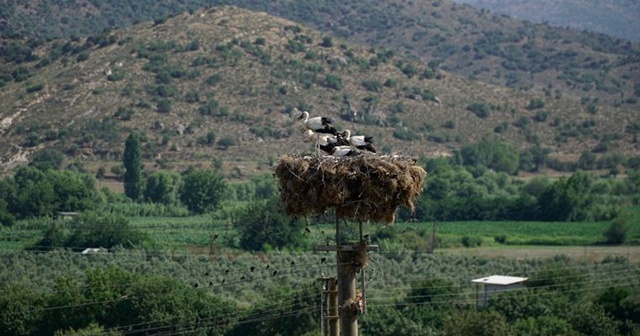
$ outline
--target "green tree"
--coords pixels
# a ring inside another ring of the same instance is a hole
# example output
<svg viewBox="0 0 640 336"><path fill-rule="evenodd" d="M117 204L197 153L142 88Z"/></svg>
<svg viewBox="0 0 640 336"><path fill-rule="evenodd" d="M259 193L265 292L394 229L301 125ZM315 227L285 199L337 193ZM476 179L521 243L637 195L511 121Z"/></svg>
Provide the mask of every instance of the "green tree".
<svg viewBox="0 0 640 336"><path fill-rule="evenodd" d="M528 289L509 291L493 294L487 308L496 311L503 315L509 323L530 318L536 319L547 316L554 316L562 318L566 318L566 312L570 309L572 302L569 297L561 294L555 295L543 288L536 289ZM561 286L563 284L553 282L541 284L538 286L550 286L551 290L556 290L555 285ZM550 276L557 274L553 272L546 272L542 275L538 275L536 278L539 283L549 279L540 279L540 277L549 275ZM574 281L571 277L566 281ZM532 321L526 322L531 323Z"/></svg>
<svg viewBox="0 0 640 336"><path fill-rule="evenodd" d="M32 285L27 281L26 282L3 284L0 288L0 335L11 336L34 335L39 334L39 327L42 321L44 309L47 305L45 292Z"/></svg>
<svg viewBox="0 0 640 336"><path fill-rule="evenodd" d="M571 324L566 320L553 316L541 316L537 317L529 317L517 320L512 326L513 335L542 336L579 336L580 334L572 329Z"/></svg>
<svg viewBox="0 0 640 336"><path fill-rule="evenodd" d="M2 226L11 227L14 223L15 219L13 215L7 210L7 203L4 199L0 197L0 226Z"/></svg>
<svg viewBox="0 0 640 336"><path fill-rule="evenodd" d="M85 248L93 248L97 247L110 248L116 246L132 247L139 246L146 238L145 234L131 226L128 219L121 215L100 214L93 212L85 212L74 218L73 223L74 230L63 246L77 250L81 250Z"/></svg>
<svg viewBox="0 0 640 336"><path fill-rule="evenodd" d="M51 181L47 179L45 173L34 167L20 167L14 176L16 195L12 207L17 218L21 218L47 216L53 215L54 209L54 203L56 198Z"/></svg>
<svg viewBox="0 0 640 336"><path fill-rule="evenodd" d="M519 153L508 143L503 141L496 137L484 138L477 143L464 145L461 149L461 153L464 166L482 166L493 169L497 171L512 174L516 173L519 165Z"/></svg>
<svg viewBox="0 0 640 336"><path fill-rule="evenodd" d="M371 306L367 307L367 322L360 325L363 335L392 335L396 336L435 335L440 335L428 326L423 325L424 322L432 324L439 324L440 321L434 321L433 317L430 320L424 311L419 311L421 317L413 318L407 312L392 306L380 305L382 306Z"/></svg>
<svg viewBox="0 0 640 336"><path fill-rule="evenodd" d="M594 201L593 197L589 192L592 182L592 178L586 173L581 171L573 174L570 178L561 178L548 187L539 198L538 204L541 220L579 221L590 219L590 209Z"/></svg>
<svg viewBox="0 0 640 336"><path fill-rule="evenodd" d="M124 184L125 194L134 201L139 199L142 195L142 172L143 168L142 155L140 141L141 141L140 136L136 133L131 133L128 137L125 143L125 148L123 158L123 164L125 169L124 178Z"/></svg>
<svg viewBox="0 0 640 336"><path fill-rule="evenodd" d="M411 290L407 296L406 301L410 303L425 303L437 305L438 309L453 308L463 302L459 287L452 282L448 280L437 278L433 278L413 284Z"/></svg>
<svg viewBox="0 0 640 336"><path fill-rule="evenodd" d="M59 330L54 333L54 336L94 336L98 335L105 336L118 336L125 335L121 332L111 331L107 331L101 326L95 323L92 323L85 327L76 329L72 328L67 329L63 330Z"/></svg>
<svg viewBox="0 0 640 336"><path fill-rule="evenodd" d="M60 169L64 160L64 156L59 150L51 148L46 148L37 152L33 157L29 165L33 166L41 170L56 169Z"/></svg>
<svg viewBox="0 0 640 336"><path fill-rule="evenodd" d="M640 322L640 318L637 314L639 311L640 305L638 300L640 297L640 293L637 289L635 292L630 288L624 287L610 287L601 292L595 302L599 305L609 314L620 321L624 321L628 319L633 319L637 322ZM634 300L635 295L635 309L626 309L629 307L628 303Z"/></svg>
<svg viewBox="0 0 640 336"><path fill-rule="evenodd" d="M59 248L64 247L70 235L70 233L68 229L59 225L57 221L52 220L49 227L43 231L43 235L41 239L36 242L33 246L27 249L41 251L47 251L51 250L55 248Z"/></svg>
<svg viewBox="0 0 640 336"><path fill-rule="evenodd" d="M249 323L240 323L227 334L227 336L264 335L309 335L321 335L316 333L320 328L318 322L317 315L314 311L317 307L317 303L320 299L320 292L312 285L305 285L293 292L290 290L280 287L267 293L263 302L249 312L248 316L273 316L273 318L264 319Z"/></svg>
<svg viewBox="0 0 640 336"><path fill-rule="evenodd" d="M98 204L101 203L100 192L98 191L95 178L89 174L80 173L68 170L61 171L51 170L46 173L47 180L50 180L55 194L54 207L56 211L81 211L95 209Z"/></svg>
<svg viewBox="0 0 640 336"><path fill-rule="evenodd" d="M285 215L276 198L273 198L267 201L253 201L244 208L234 223L239 235L240 246L246 250L257 251L264 250L270 247L275 248L289 247L294 248L303 246L303 231L304 223L294 218L290 218Z"/></svg>
<svg viewBox="0 0 640 336"><path fill-rule="evenodd" d="M192 170L183 177L184 182L180 190L180 199L189 210L195 213L201 214L210 211L214 211L218 208L227 187L226 183L221 174L215 171L207 170Z"/></svg>
<svg viewBox="0 0 640 336"><path fill-rule="evenodd" d="M581 304L575 305L570 315L569 320L574 329L581 335L615 336L621 335L618 333L619 322L614 320L611 316L607 314L601 306L591 303L583 303Z"/></svg>
<svg viewBox="0 0 640 336"><path fill-rule="evenodd" d="M466 311L462 310L451 314L443 323L443 330L445 335L485 336L509 335L509 328L504 316L494 311Z"/></svg>
<svg viewBox="0 0 640 336"><path fill-rule="evenodd" d="M542 147L537 144L536 145L527 149L520 154L520 158L519 169L526 171L532 172L536 172L546 165L548 161L548 156L551 151L549 148Z"/></svg>
<svg viewBox="0 0 640 336"><path fill-rule="evenodd" d="M180 175L172 172L161 171L150 174L147 179L144 192L144 199L149 202L158 203L169 205L176 204L178 201L178 193L181 181L182 180Z"/></svg>
<svg viewBox="0 0 640 336"><path fill-rule="evenodd" d="M42 327L41 333L45 334L68 335L82 335L81 330L91 323L91 318L86 312L86 307L82 304L86 304L86 300L82 291L82 286L75 277L68 275L62 275L55 279L54 290L48 300L48 306L53 307L58 307L71 306L64 309L58 309L46 310L44 318L45 322ZM100 335L104 335L103 331Z"/></svg>
<svg viewBox="0 0 640 336"><path fill-rule="evenodd" d="M539 271L532 275L527 283L527 287L540 288L544 288L548 290L568 293L571 295L578 295L575 291L580 289L582 284L585 280L584 274L575 269L567 269L563 263L558 262L545 265ZM556 303L555 306L559 306Z"/></svg>

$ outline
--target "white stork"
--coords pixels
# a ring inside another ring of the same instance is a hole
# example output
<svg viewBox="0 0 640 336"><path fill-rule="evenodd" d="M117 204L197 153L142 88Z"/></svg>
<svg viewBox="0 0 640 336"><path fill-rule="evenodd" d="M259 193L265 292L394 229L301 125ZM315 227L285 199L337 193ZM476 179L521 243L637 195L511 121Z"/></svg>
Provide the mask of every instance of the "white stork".
<svg viewBox="0 0 640 336"><path fill-rule="evenodd" d="M334 144L329 144L327 145L317 145L317 148L321 150L329 155L337 157L348 156L355 156L361 153L355 148L351 146L338 145Z"/></svg>
<svg viewBox="0 0 640 336"><path fill-rule="evenodd" d="M321 150L319 146L336 145L341 145L340 140L342 139L338 136L335 136L331 134L321 133L316 133L309 129L306 129L304 133L306 143L307 142L313 142L316 152L316 156L322 156Z"/></svg>
<svg viewBox="0 0 640 336"><path fill-rule="evenodd" d="M346 130L339 135L346 140L348 144L359 149L368 151L376 154L376 150L373 146L373 137L371 136L358 135L352 136L350 130Z"/></svg>
<svg viewBox="0 0 640 336"><path fill-rule="evenodd" d="M305 128L317 133L325 133L334 135L334 136L338 134L337 130L330 125L334 122L331 118L327 117L317 117L309 118L309 113L305 110L298 118L298 120L303 120L303 124L305 125Z"/></svg>

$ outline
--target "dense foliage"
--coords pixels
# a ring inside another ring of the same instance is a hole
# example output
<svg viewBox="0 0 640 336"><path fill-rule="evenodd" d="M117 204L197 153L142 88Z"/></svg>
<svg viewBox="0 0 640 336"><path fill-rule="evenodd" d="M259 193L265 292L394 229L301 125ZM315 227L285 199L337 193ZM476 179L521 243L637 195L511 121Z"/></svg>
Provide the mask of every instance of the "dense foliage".
<svg viewBox="0 0 640 336"><path fill-rule="evenodd" d="M636 170L628 170L629 177L625 179L609 178L599 178L590 173L579 171L570 176L553 179L545 177L535 177L527 180L511 179L503 172L488 169L481 165L466 166L456 165L454 160L439 159L429 160L426 165L428 177L422 199L414 215L419 221L486 220L528 220L561 221L607 220L617 217L623 208L631 204L639 204L637 193L640 187L635 180ZM462 154L478 160L483 160L480 149L473 149L475 154ZM500 150L500 146L487 146L496 150ZM405 219L411 214L403 214Z"/></svg>
<svg viewBox="0 0 640 336"><path fill-rule="evenodd" d="M43 171L32 166L26 166L17 170L13 176L6 177L0 184L0 198L6 202L5 210L12 216L19 219L32 217L51 216L60 211L80 211L94 209L104 201L101 194L97 189L95 178L90 175L67 170L61 170L47 169Z"/></svg>
<svg viewBox="0 0 640 336"><path fill-rule="evenodd" d="M219 172L208 170L192 170L183 177L184 183L180 190L180 199L187 207L191 211L199 214L215 210L221 202L227 185L223 177Z"/></svg>
<svg viewBox="0 0 640 336"><path fill-rule="evenodd" d="M115 250L106 253L84 256L73 252L58 250L45 254L4 251L0 256L4 268L0 269L0 332L4 335L32 335L94 328L118 333L139 335L162 332L166 333L228 335L320 335L319 312L321 284L314 280L322 272L335 272L335 261L325 261L318 255L309 253L231 254L212 257L145 250ZM373 253L370 267L366 314L358 318L362 335L470 335L523 334L544 335L635 335L640 327L636 312L640 309L638 279L640 268L622 258L612 258L597 262L572 260L561 256L550 259L514 259L459 256L443 253L433 255L416 252L387 252ZM491 296L487 307L476 302L476 288L470 280L490 274L505 274L529 277L530 281L524 288Z"/></svg>
<svg viewBox="0 0 640 336"><path fill-rule="evenodd" d="M241 210L239 217L235 220L234 225L238 231L240 248L250 251L269 250L275 248L280 249L284 247L289 247L294 248L303 246L303 231L304 223L296 218L290 218L285 215L284 211L278 202L278 198L273 198L263 201L254 201L248 204L245 208Z"/></svg>

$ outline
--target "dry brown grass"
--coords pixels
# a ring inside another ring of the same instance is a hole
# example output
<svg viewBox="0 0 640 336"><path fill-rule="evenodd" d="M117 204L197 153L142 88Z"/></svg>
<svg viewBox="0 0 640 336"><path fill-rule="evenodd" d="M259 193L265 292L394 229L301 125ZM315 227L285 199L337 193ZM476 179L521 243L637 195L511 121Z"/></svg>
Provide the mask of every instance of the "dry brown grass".
<svg viewBox="0 0 640 336"><path fill-rule="evenodd" d="M395 221L395 213L399 207L405 206L413 211L415 199L421 194L426 176L424 169L417 165L414 158L402 156L385 156L365 155L354 157L306 157L286 155L280 158L275 172L279 182L280 192L280 199L284 206L287 214L304 216L312 214L322 214L329 210L334 210L337 216L355 220L392 223Z"/></svg>

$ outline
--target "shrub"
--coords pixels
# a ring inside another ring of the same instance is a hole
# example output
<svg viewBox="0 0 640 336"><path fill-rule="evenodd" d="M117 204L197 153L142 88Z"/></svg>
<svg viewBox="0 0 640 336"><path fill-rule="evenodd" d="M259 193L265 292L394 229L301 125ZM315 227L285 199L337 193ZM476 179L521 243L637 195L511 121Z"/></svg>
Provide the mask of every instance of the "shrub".
<svg viewBox="0 0 640 336"><path fill-rule="evenodd" d="M503 122L494 127L494 132L497 133L503 133L507 131L509 126L510 125L506 122Z"/></svg>
<svg viewBox="0 0 640 336"><path fill-rule="evenodd" d="M414 65L409 63L402 66L401 71L409 78L410 78L414 77L417 71Z"/></svg>
<svg viewBox="0 0 640 336"><path fill-rule="evenodd" d="M499 236L494 236L494 241L500 244L505 244L507 241L507 236L505 235L497 235Z"/></svg>
<svg viewBox="0 0 640 336"><path fill-rule="evenodd" d="M218 146L222 147L221 148L226 150L227 149L231 146L236 145L236 143L235 139L229 136L225 136L218 141Z"/></svg>
<svg viewBox="0 0 640 336"><path fill-rule="evenodd" d="M479 117L482 118L486 118L488 117L490 112L490 108L487 104L483 103L472 103L467 106L467 110L471 111Z"/></svg>
<svg viewBox="0 0 640 336"><path fill-rule="evenodd" d="M287 49L292 53L297 53L304 52L306 51L306 47L302 42L294 40L289 40L287 45Z"/></svg>
<svg viewBox="0 0 640 336"><path fill-rule="evenodd" d="M324 86L335 90L341 90L343 86L342 81L342 79L338 76L331 74L326 74L325 79Z"/></svg>
<svg viewBox="0 0 640 336"><path fill-rule="evenodd" d="M31 93L38 92L44 89L44 84L36 84L27 87L26 90L27 93Z"/></svg>
<svg viewBox="0 0 640 336"><path fill-rule="evenodd" d="M539 111L535 114L537 115L534 115L533 120L539 122L544 122L547 120L548 116L548 112L546 111Z"/></svg>
<svg viewBox="0 0 640 336"><path fill-rule="evenodd" d="M523 116L524 117L520 117L514 124L514 126L521 128L526 128L528 127L530 123L529 119Z"/></svg>
<svg viewBox="0 0 640 336"><path fill-rule="evenodd" d="M386 87L393 88L397 86L397 82L393 79L390 78L386 80L383 85Z"/></svg>
<svg viewBox="0 0 640 336"><path fill-rule="evenodd" d="M171 102L167 99L161 99L157 104L157 111L161 113L169 113L171 110Z"/></svg>
<svg viewBox="0 0 640 336"><path fill-rule="evenodd" d="M123 79L124 79L124 72L120 71L117 71L113 73L109 75L108 74L107 80L110 81L119 81Z"/></svg>
<svg viewBox="0 0 640 336"><path fill-rule="evenodd" d="M321 46L327 48L333 47L333 39L330 37L329 36L325 36L322 41Z"/></svg>
<svg viewBox="0 0 640 336"><path fill-rule="evenodd" d="M442 125L446 128L450 129L454 129L455 127L455 122L452 120L448 120Z"/></svg>
<svg viewBox="0 0 640 336"><path fill-rule="evenodd" d="M467 236L463 236L461 239L461 244L465 247L477 247L482 245L482 239L479 237L475 236L471 237Z"/></svg>
<svg viewBox="0 0 640 336"><path fill-rule="evenodd" d="M121 107L120 106L114 115L114 117L120 120L126 121L130 120L134 113L134 110L130 108Z"/></svg>
<svg viewBox="0 0 640 336"><path fill-rule="evenodd" d="M393 133L393 136L398 139L402 140L407 141L417 140L420 136L411 130L405 127L401 127L403 128L396 128Z"/></svg>
<svg viewBox="0 0 640 336"><path fill-rule="evenodd" d="M208 85L214 85L222 81L223 78L221 74L217 73L216 73L207 78L205 81Z"/></svg>
<svg viewBox="0 0 640 336"><path fill-rule="evenodd" d="M76 58L77 63L78 62L81 62L85 61L89 59L89 52L87 51L81 51Z"/></svg>
<svg viewBox="0 0 640 336"><path fill-rule="evenodd" d="M534 98L536 99L531 99L529 104L526 108L530 110L538 109L543 108L545 104L543 99L538 98Z"/></svg>
<svg viewBox="0 0 640 336"><path fill-rule="evenodd" d="M372 80L366 80L362 82L363 87L367 90L369 91L376 92L380 92L382 91L382 87L383 85L379 81L371 79Z"/></svg>
<svg viewBox="0 0 640 336"><path fill-rule="evenodd" d="M611 223L607 229L603 233L606 243L611 244L623 244L626 240L628 232L630 228L629 223L629 217L625 215L620 215L611 221Z"/></svg>

